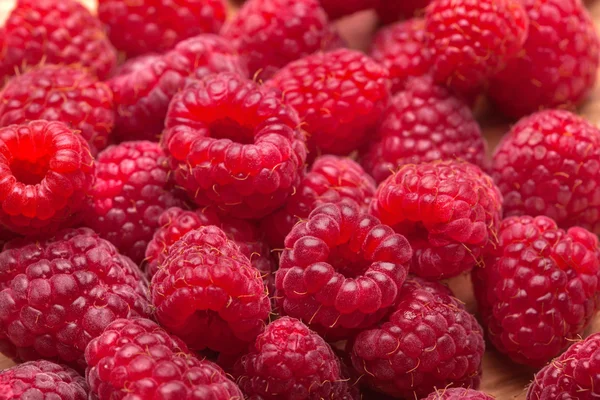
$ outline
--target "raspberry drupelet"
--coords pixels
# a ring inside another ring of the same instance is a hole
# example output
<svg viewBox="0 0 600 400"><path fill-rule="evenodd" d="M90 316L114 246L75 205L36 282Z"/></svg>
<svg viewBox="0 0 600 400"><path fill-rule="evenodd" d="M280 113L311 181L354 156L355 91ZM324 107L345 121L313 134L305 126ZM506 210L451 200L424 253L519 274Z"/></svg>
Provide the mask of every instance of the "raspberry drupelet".
<svg viewBox="0 0 600 400"><path fill-rule="evenodd" d="M40 234L54 231L75 223L94 182L94 161L87 143L82 136L61 122L34 121L21 125L12 125L0 129L0 224L14 232L22 234Z"/></svg>
<svg viewBox="0 0 600 400"><path fill-rule="evenodd" d="M495 398L484 393L480 391L475 390L466 388L445 388L443 389L438 389L421 400L494 400Z"/></svg>
<svg viewBox="0 0 600 400"><path fill-rule="evenodd" d="M414 254L411 266L411 272L419 276L430 279L445 279L482 265L485 250L496 245L502 209L502 196L490 177L478 167L469 163L460 161L444 161L405 165L380 185L371 205L371 212L385 224L391 226L399 233L407 237L411 244Z"/></svg>
<svg viewBox="0 0 600 400"><path fill-rule="evenodd" d="M234 382L229 379L221 368L209 361L195 358L182 341L170 335L153 321L141 318L117 319L105 328L102 334L90 342L85 353L87 364L86 376L91 391L98 400L143 399L216 400L242 400L244 396Z"/></svg>
<svg viewBox="0 0 600 400"><path fill-rule="evenodd" d="M278 93L231 73L213 75L189 85L174 97L169 109L163 143L169 156L176 181L199 206L215 206L231 217L249 219L258 219L267 215L283 205L299 184L306 157L304 137L297 114L293 109L282 102Z"/></svg>

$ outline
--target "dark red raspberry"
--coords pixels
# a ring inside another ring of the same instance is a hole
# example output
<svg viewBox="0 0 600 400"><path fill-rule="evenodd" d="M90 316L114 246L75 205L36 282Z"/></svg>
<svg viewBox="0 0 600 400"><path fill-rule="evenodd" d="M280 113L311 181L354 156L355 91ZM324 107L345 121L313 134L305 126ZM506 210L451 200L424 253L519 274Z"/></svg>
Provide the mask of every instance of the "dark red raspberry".
<svg viewBox="0 0 600 400"><path fill-rule="evenodd" d="M152 279L151 291L153 303L156 307L156 316L161 325L183 339L192 350L208 349L227 354L234 354L243 352L262 330L271 310L270 303L259 271L252 267L248 258L241 253L240 249L234 242L229 240L224 232L216 226L207 226L189 232L170 247L168 255Z"/></svg>
<svg viewBox="0 0 600 400"><path fill-rule="evenodd" d="M565 231L557 228L557 224L548 217L509 217L502 222L498 233L499 245L486 259L485 268L474 269L473 280L483 324L487 329L489 339L499 351L508 355L513 361L535 367L543 366L581 334L596 313L600 300L600 254L597 237L583 228L575 227Z"/></svg>
<svg viewBox="0 0 600 400"><path fill-rule="evenodd" d="M181 42L172 50L161 56L155 55L144 56L130 61L108 83L113 91L117 114L115 136L120 140L135 140L140 139L156 141L162 132L169 104L173 96L184 87L187 80L198 79L213 73L222 72L236 72L244 76L248 74L233 47L225 40L215 35L204 34Z"/></svg>
<svg viewBox="0 0 600 400"><path fill-rule="evenodd" d="M421 400L494 400L495 398L490 396L483 392L471 389L465 388L445 388L441 389L435 389L437 390Z"/></svg>
<svg viewBox="0 0 600 400"><path fill-rule="evenodd" d="M407 240L387 226L380 224L379 220L361 211L356 203L348 201L335 204L326 204L318 207L309 215L308 220L297 224L287 237L285 243L286 248L281 256L280 267L276 274L276 298L283 314L301 319L309 326L329 339L346 338L356 331L372 326L384 317L397 298L400 287L406 278L412 253L411 248Z"/></svg>
<svg viewBox="0 0 600 400"><path fill-rule="evenodd" d="M60 121L79 131L90 146L93 155L107 146L114 124L115 117L112 90L106 85L82 68L62 66L48 65L31 70L11 79L0 93L0 125L20 124L28 121L37 120Z"/></svg>
<svg viewBox="0 0 600 400"><path fill-rule="evenodd" d="M545 108L563 108L576 106L584 100L595 85L600 57L600 40L591 17L581 0L520 0L524 6L530 20L529 34L519 55L508 62L506 68L491 80L489 94L499 108L507 115L518 118Z"/></svg>
<svg viewBox="0 0 600 400"><path fill-rule="evenodd" d="M218 33L226 19L226 9L223 0L138 0L134 1L112 0L98 0L98 16L107 27L110 40L118 50L125 52L129 57L152 52L161 52L171 49L180 41L203 33Z"/></svg>
<svg viewBox="0 0 600 400"><path fill-rule="evenodd" d="M445 84L461 93L470 94L478 91L483 84L521 50L527 36L528 26L527 14L518 0L433 0L427 10L425 18L428 44L433 54L433 74L437 82ZM513 97L522 90L513 92Z"/></svg>
<svg viewBox="0 0 600 400"><path fill-rule="evenodd" d="M349 0L345 1L333 0L320 0L321 5L331 20L338 19L345 16L353 14L360 11L373 8L381 0Z"/></svg>
<svg viewBox="0 0 600 400"><path fill-rule="evenodd" d="M289 198L284 207L263 219L261 225L271 245L276 248L282 248L286 237L292 229L299 221L308 217L311 211L315 209L319 204L330 203L335 203L343 199L353 200L366 210L368 207L376 189L375 183L359 164L349 158L326 155L318 158L312 166L311 170L303 179L294 194Z"/></svg>
<svg viewBox="0 0 600 400"><path fill-rule="evenodd" d="M16 234L5 228L0 225L0 251L1 251L5 243L11 240L16 238L17 236Z"/></svg>
<svg viewBox="0 0 600 400"><path fill-rule="evenodd" d="M94 161L89 148L83 137L61 122L34 121L23 125L13 125L0 129L0 223L15 232L23 234L39 234L56 230L75 222L93 183Z"/></svg>
<svg viewBox="0 0 600 400"><path fill-rule="evenodd" d="M107 78L116 63L116 52L106 36L100 21L95 17L78 0L18 0L17 5L10 14L5 24L0 47L0 79L14 75L19 69L41 63L70 65L75 64L88 69L101 79Z"/></svg>
<svg viewBox="0 0 600 400"><path fill-rule="evenodd" d="M410 18L416 15L421 15L425 14L425 9L432 0L380 0L376 8L377 13L381 22L385 24L389 23L393 23L405 18Z"/></svg>
<svg viewBox="0 0 600 400"><path fill-rule="evenodd" d="M86 346L91 339L99 335L108 324L117 318L141 315L149 315L150 309L147 298L146 282L131 260L119 254L114 246L85 227L77 230L69 229L57 232L54 236L42 239L28 239L9 242L0 256L0 329L17 348L19 357L25 360L43 357L55 359L83 368L85 364L83 354Z"/></svg>
<svg viewBox="0 0 600 400"><path fill-rule="evenodd" d="M580 226L600 235L600 132L597 128L579 116L563 110L547 110L532 115L523 119L511 129L496 149L493 159L492 175L504 196L504 211L506 216L521 215L545 215L555 220L560 228Z"/></svg>
<svg viewBox="0 0 600 400"><path fill-rule="evenodd" d="M276 91L266 89L231 72L211 76L192 84L175 96L169 109L163 141L169 155L177 183L185 189L193 200L200 206L214 205L231 217L258 219L272 212L282 205L298 186L306 157L306 151L303 132L299 128L300 123L297 115L292 108L284 104Z"/></svg>
<svg viewBox="0 0 600 400"><path fill-rule="evenodd" d="M377 140L373 141L362 159L362 164L378 183L384 180L401 166L406 164L426 162L438 160L461 159L483 167L487 149L487 145L480 128L469 106L463 101L444 88L433 84L428 79L414 79L407 83L407 87L392 99L392 104L384 114L377 130Z"/></svg>
<svg viewBox="0 0 600 400"><path fill-rule="evenodd" d="M226 24L221 33L227 40L231 41L248 64L250 74L263 79L268 79L278 70L290 62L321 50L328 50L336 47L339 41L337 35L330 25L326 14L320 5L318 0L249 0L242 7L233 19Z"/></svg>
<svg viewBox="0 0 600 400"><path fill-rule="evenodd" d="M501 218L502 196L490 177L483 173L480 168L469 163L458 161L445 161L405 165L380 185L371 205L372 214L408 238L414 251L411 272L425 278L441 279L455 276L483 263L484 250L489 246L494 246L497 241L497 233Z"/></svg>
<svg viewBox="0 0 600 400"><path fill-rule="evenodd" d="M453 297L449 289L438 283L425 281L418 278L409 278L403 286L393 313L377 328L363 331L350 343L352 363L355 369L363 375L361 382L381 392L397 397L410 399L426 396L436 388L453 387L477 388L480 382L481 364L485 347L482 330L475 318L465 310L463 304Z"/></svg>
<svg viewBox="0 0 600 400"><path fill-rule="evenodd" d="M144 259L146 248L154 233L160 226L158 220L161 214L170 207L183 205L183 193L178 195L170 178L168 160L159 144L145 141L125 142L108 148L100 153L96 162L95 182L86 207L82 214L85 224L96 231L99 235L113 243L123 253L139 264Z"/></svg>
<svg viewBox="0 0 600 400"><path fill-rule="evenodd" d="M8 400L12 399L45 400L88 400L88 386L84 378L71 368L43 360L39 360L18 365L1 371L0 376L0 398Z"/></svg>
<svg viewBox="0 0 600 400"><path fill-rule="evenodd" d="M388 71L363 53L354 50L342 49L332 52L315 54L296 61L289 64L278 72L274 76L266 85L280 90L285 100L297 110L303 123L303 128L309 133L309 148L313 149L318 148L324 152L345 155L364 144L388 105L390 96L389 88Z"/></svg>
<svg viewBox="0 0 600 400"><path fill-rule="evenodd" d="M111 323L98 338L92 340L86 349L85 357L88 364L86 375L91 390L98 400L141 399L217 400L243 400L243 395L239 389L218 366L208 361L196 358L178 338L171 336L154 322L141 318L119 319Z"/></svg>

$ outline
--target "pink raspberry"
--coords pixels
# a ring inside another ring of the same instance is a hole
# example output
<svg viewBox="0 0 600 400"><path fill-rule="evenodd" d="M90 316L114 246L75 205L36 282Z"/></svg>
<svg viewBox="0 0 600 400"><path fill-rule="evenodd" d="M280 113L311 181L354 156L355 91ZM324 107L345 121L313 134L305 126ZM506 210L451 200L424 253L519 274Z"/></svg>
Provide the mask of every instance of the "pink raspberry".
<svg viewBox="0 0 600 400"><path fill-rule="evenodd" d="M329 339L347 338L353 333L372 326L384 317L391 306L395 305L400 287L406 278L412 253L408 241L389 227L381 224L378 219L360 211L356 202L344 201L337 204L327 204L317 207L310 215L307 220L296 225L287 237L285 243L286 248L281 256L279 269L276 274L276 298L283 314L301 319L309 326Z"/></svg>
<svg viewBox="0 0 600 400"><path fill-rule="evenodd" d="M380 185L371 205L371 212L384 223L392 227L399 233L407 237L414 251L411 272L424 278L441 279L455 276L482 264L485 250L497 243L497 233L501 218L502 196L490 177L483 173L480 168L469 163L458 161L445 161L405 165Z"/></svg>
<svg viewBox="0 0 600 400"><path fill-rule="evenodd" d="M417 15L424 15L426 7L433 0L379 0L376 10L380 20L383 24L393 23L406 18L410 18Z"/></svg>
<svg viewBox="0 0 600 400"><path fill-rule="evenodd" d="M306 157L306 151L303 133L299 128L300 123L297 114L282 102L278 94L232 73L224 73L210 76L192 84L174 97L169 110L163 142L171 161L171 166L177 182L199 206L213 205L232 217L250 219L261 218L282 206L298 185Z"/></svg>
<svg viewBox="0 0 600 400"><path fill-rule="evenodd" d="M494 400L495 398L488 395L482 392L476 390L465 388L445 388L443 389L438 389L421 400Z"/></svg>

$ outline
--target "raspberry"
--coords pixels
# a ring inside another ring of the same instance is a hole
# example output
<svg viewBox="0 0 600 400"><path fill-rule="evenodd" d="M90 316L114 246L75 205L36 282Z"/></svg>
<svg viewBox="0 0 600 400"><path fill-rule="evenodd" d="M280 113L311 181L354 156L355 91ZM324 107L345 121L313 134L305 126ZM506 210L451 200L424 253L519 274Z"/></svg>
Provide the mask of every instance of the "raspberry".
<svg viewBox="0 0 600 400"><path fill-rule="evenodd" d="M414 79L408 83L406 89L397 94L392 100L392 104L384 114L377 130L378 140L372 142L362 161L363 167L379 182L384 180L402 165L448 159L462 159L483 167L487 145L480 128L469 106L447 90L424 79Z"/></svg>
<svg viewBox="0 0 600 400"><path fill-rule="evenodd" d="M90 194L89 201L83 215L85 224L96 231L101 236L114 244L124 254L130 257L138 264L144 259L146 247L159 225L158 219L165 210L173 206L181 206L183 202L174 190L173 183L169 178L170 171L167 158L158 143L143 141L126 142L108 148L99 154L96 164L96 182Z"/></svg>
<svg viewBox="0 0 600 400"><path fill-rule="evenodd" d="M283 314L301 319L313 329L330 339L347 338L350 334L373 325L383 318L396 300L400 287L406 278L412 251L407 240L387 226L380 224L379 220L361 211L355 202L345 201L337 204L326 204L316 208L305 221L297 224L286 238L286 248L282 254L279 269L276 274L277 299Z"/></svg>
<svg viewBox="0 0 600 400"><path fill-rule="evenodd" d="M97 236L94 232L86 228L63 230L46 239L23 239L8 243L0 254L0 329L17 348L19 357L26 360L43 357L55 359L84 368L83 351L90 340L99 335L110 322L117 318L149 314L150 309L146 295L146 283L130 260L119 254L113 245Z"/></svg>
<svg viewBox="0 0 600 400"><path fill-rule="evenodd" d="M396 0L380 0L376 10L380 20L383 24L393 23L405 18L410 18L416 15L424 15L426 6L433 0L404 0L400 1Z"/></svg>
<svg viewBox="0 0 600 400"><path fill-rule="evenodd" d="M94 161L90 153L89 147L83 138L61 122L34 121L23 125L13 125L0 129L0 224L17 233L25 234L50 232L74 223L93 183L93 175Z"/></svg>
<svg viewBox="0 0 600 400"><path fill-rule="evenodd" d="M152 279L151 293L153 303L156 307L156 316L161 325L183 339L192 350L208 349L227 354L234 354L243 352L262 330L271 310L269 300L259 272L251 266L249 259L242 254L239 247L227 238L224 232L215 226L207 226L189 232L170 247L168 255Z"/></svg>
<svg viewBox="0 0 600 400"><path fill-rule="evenodd" d="M467 312L459 301L453 297L449 289L438 283L425 281L418 278L409 278L403 286L393 312L379 327L361 332L350 345L352 362L355 369L363 375L361 382L383 393L402 398L417 398L426 396L436 388L452 387L464 387L477 388L480 382L481 364L485 347L482 330L473 316Z"/></svg>
<svg viewBox="0 0 600 400"><path fill-rule="evenodd" d="M401 22L381 29L374 38L370 53L372 58L389 70L389 75L392 82L392 94L404 89L408 79L412 77L417 77L430 74L431 65L431 50L424 45L426 41L425 24L424 20L419 18L415 18L410 20Z"/></svg>
<svg viewBox="0 0 600 400"><path fill-rule="evenodd" d="M489 94L499 108L507 115L518 118L544 108L557 108L574 107L583 101L595 85L600 56L600 40L590 15L580 0L520 0L524 6L530 20L529 34L519 55L508 62L506 68L491 80Z"/></svg>
<svg viewBox="0 0 600 400"><path fill-rule="evenodd" d="M320 5L318 0L249 0L242 7L236 15L224 27L221 33L228 40L232 42L240 54L247 62L251 74L264 79L268 79L278 70L290 62L321 50L327 50L335 48L339 41L337 35L330 25L326 14Z"/></svg>
<svg viewBox="0 0 600 400"><path fill-rule="evenodd" d="M92 391L98 400L137 399L221 400L242 400L243 396L239 389L217 365L205 360L200 360L191 354L185 344L175 337L171 336L154 322L141 318L114 320L100 336L90 342L85 353L87 364L86 377Z"/></svg>
<svg viewBox="0 0 600 400"><path fill-rule="evenodd" d="M75 371L70 368L47 361L42 360L22 364L3 370L0 376L0 398L5 399L33 399L74 400L84 400L88 399L88 387L84 378Z"/></svg>
<svg viewBox="0 0 600 400"><path fill-rule="evenodd" d="M75 64L88 69L101 79L107 78L116 63L116 53L104 32L101 22L76 0L18 0L17 5L10 14L4 26L3 38L0 42L0 79L14 75L19 69L41 63L60 64Z"/></svg>
<svg viewBox="0 0 600 400"><path fill-rule="evenodd" d="M269 241L273 247L281 248L286 237L292 229L299 221L308 217L310 213L317 205L325 203L334 203L344 199L353 200L366 210L376 190L376 185L370 176L364 171L360 165L350 159L329 155L318 157L308 174L304 177L295 193L289 198L284 207L263 219L261 226L266 234Z"/></svg>
<svg viewBox="0 0 600 400"><path fill-rule="evenodd" d="M446 388L442 389L438 389L422 400L494 400L494 398L482 392L476 390L464 388Z"/></svg>
<svg viewBox="0 0 600 400"><path fill-rule="evenodd" d="M17 235L1 226L0 227L0 251L1 251L5 243L11 240L16 238Z"/></svg>
<svg viewBox="0 0 600 400"><path fill-rule="evenodd" d="M490 177L483 173L480 168L466 162L454 161L445 161L405 165L380 185L371 205L372 214L408 238L414 251L411 272L422 277L440 279L455 276L483 263L482 258L487 247L495 245L501 217L502 196Z"/></svg>
<svg viewBox="0 0 600 400"><path fill-rule="evenodd" d="M172 50L161 56L150 55L131 60L120 70L120 74L112 78L108 83L114 93L117 114L115 136L120 140L147 140L156 141L162 132L169 104L173 96L184 87L187 80L201 78L212 73L223 72L237 72L241 75L247 76L246 68L241 62L233 47L225 40L215 35L204 34L181 42Z"/></svg>
<svg viewBox="0 0 600 400"><path fill-rule="evenodd" d="M174 97L169 110L163 142L170 156L177 183L187 190L190 197L200 206L215 205L226 214L236 218L261 218L282 206L299 182L306 158L306 149L297 114L282 102L278 94L232 73L221 73L192 84Z"/></svg>
<svg viewBox="0 0 600 400"><path fill-rule="evenodd" d="M547 110L532 115L523 119L511 129L497 148L493 157L492 175L504 196L504 211L506 216L523 215L545 215L555 220L560 228L566 228L578 225L600 235L600 141L600 131L587 121L567 111L557 110Z"/></svg>
<svg viewBox="0 0 600 400"><path fill-rule="evenodd" d="M93 155L107 146L114 123L115 118L112 92L107 85L99 81L82 68L49 65L33 69L11 79L0 93L0 125L20 124L28 121L37 120L60 121L79 131L89 145Z"/></svg>
<svg viewBox="0 0 600 400"><path fill-rule="evenodd" d="M540 368L558 354L581 334L595 314L600 302L600 253L597 236L577 226L566 231L557 228L556 223L547 217L508 217L502 223L498 234L499 245L492 255L486 258L486 267L474 270L473 277L475 292L483 322L487 329L489 339L496 348L516 362Z"/></svg>
<svg viewBox="0 0 600 400"><path fill-rule="evenodd" d="M218 33L225 21L226 11L223 0L139 0L135 1L111 0L98 0L98 16L107 27L110 39L116 48L126 53L129 57L152 52L162 52L170 49L182 40L204 33Z"/></svg>
<svg viewBox="0 0 600 400"><path fill-rule="evenodd" d="M499 71L508 60L520 51L527 36L528 26L528 19L525 11L518 0L433 0L427 10L425 18L428 44L433 54L433 74L437 82L445 84L461 93L469 94L477 91L495 73ZM513 97L522 90L512 92Z"/></svg>
<svg viewBox="0 0 600 400"><path fill-rule="evenodd" d="M279 71L266 85L280 90L285 100L297 110L303 122L303 127L309 134L309 148L318 148L324 152L344 155L356 149L366 142L370 133L375 127L388 104L390 96L388 81L388 71L363 53L354 50L342 49L332 52L315 54L291 63Z"/></svg>
<svg viewBox="0 0 600 400"><path fill-rule="evenodd" d="M372 8L376 5L379 0L349 0L345 1L333 0L320 0L321 5L331 20L335 20L345 16L353 14L360 11Z"/></svg>

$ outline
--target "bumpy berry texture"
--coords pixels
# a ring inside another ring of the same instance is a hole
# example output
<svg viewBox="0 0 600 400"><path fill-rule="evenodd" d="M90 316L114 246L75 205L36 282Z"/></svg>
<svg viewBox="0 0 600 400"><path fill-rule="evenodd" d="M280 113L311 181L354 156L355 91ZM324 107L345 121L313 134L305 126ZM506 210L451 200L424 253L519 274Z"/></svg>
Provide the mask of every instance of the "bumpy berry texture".
<svg viewBox="0 0 600 400"><path fill-rule="evenodd" d="M499 108L507 115L518 118L545 108L555 108L574 107L584 100L593 87L596 80L600 54L600 39L588 12L580 0L521 0L530 19L529 34L520 53L509 62L505 68L491 80L489 94Z"/></svg>
<svg viewBox="0 0 600 400"><path fill-rule="evenodd" d="M438 389L421 400L494 400L494 398L480 391L475 390L466 388L446 388L442 389Z"/></svg>
<svg viewBox="0 0 600 400"><path fill-rule="evenodd" d="M47 399L64 400L88 400L88 386L84 378L71 368L56 364L49 361L41 360L25 363L3 370L0 376L0 397L3 399L38 399L43 400Z"/></svg>
<svg viewBox="0 0 600 400"><path fill-rule="evenodd" d="M380 220L408 238L414 251L410 272L425 278L440 279L455 276L482 264L485 250L495 246L501 217L502 196L490 177L481 171L479 167L463 161L443 161L404 166L380 185L371 205L371 212Z"/></svg>
<svg viewBox="0 0 600 400"><path fill-rule="evenodd" d="M600 166L598 162L600 155L600 130L584 119L567 111L559 110L547 110L532 115L523 119L511 129L496 149L493 158L492 175L504 196L504 208L505 216L521 215L545 215L555 220L560 227L581 226L597 234L600 234Z"/></svg>
<svg viewBox="0 0 600 400"><path fill-rule="evenodd" d="M320 0L321 5L331 20L339 19L340 18L364 10L372 8L377 4L379 0L350 0L346 1L332 0Z"/></svg>
<svg viewBox="0 0 600 400"><path fill-rule="evenodd" d="M280 90L285 101L297 110L303 123L303 127L309 134L309 146L311 150L319 149L326 153L344 155L356 149L366 142L370 133L374 128L389 102L390 95L387 69L383 67L361 52L345 49L315 54L293 62L280 70L266 85Z"/></svg>
<svg viewBox="0 0 600 400"><path fill-rule="evenodd" d="M199 206L213 205L231 217L250 219L257 219L265 216L282 206L298 185L306 157L306 150L303 133L299 128L300 123L296 112L282 102L279 94L232 73L222 73L191 84L174 97L169 109L163 143L170 157L176 181Z"/></svg>
<svg viewBox="0 0 600 400"><path fill-rule="evenodd" d="M490 77L501 69L509 59L515 56L520 51L527 36L528 28L528 20L525 10L518 0L434 0L428 8L425 16L428 45L433 52L433 74L437 82L447 85L462 93L470 94L477 91Z"/></svg>
<svg viewBox="0 0 600 400"><path fill-rule="evenodd" d="M353 200L363 208L367 210L376 189L375 183L359 164L349 158L326 155L318 158L313 164L309 173L305 175L295 193L289 198L284 207L266 217L262 220L261 225L271 245L275 248L283 248L285 237L299 221L308 217L311 211L321 204L338 202L344 199Z"/></svg>
<svg viewBox="0 0 600 400"><path fill-rule="evenodd" d="M11 79L0 93L0 125L5 126L37 120L60 121L79 131L89 145L93 155L107 146L114 124L115 117L112 91L109 87L82 68L51 65L33 69Z"/></svg>
<svg viewBox="0 0 600 400"><path fill-rule="evenodd" d="M145 316L150 312L145 281L131 260L119 254L113 245L99 237L89 228L63 230L45 239L23 239L8 243L0 254L0 329L17 348L18 356L23 359L50 358L83 368L85 364L83 353L89 341L100 334L107 325L118 317Z"/></svg>
<svg viewBox="0 0 600 400"><path fill-rule="evenodd" d="M98 16L107 28L109 38L117 49L126 53L129 57L152 52L161 52L169 50L182 40L204 33L218 33L225 20L226 10L223 0L143 0L134 2L118 0L98 0Z"/></svg>
<svg viewBox="0 0 600 400"><path fill-rule="evenodd" d="M372 142L362 160L362 164L378 183L383 181L402 165L440 160L462 159L483 168L487 145L480 128L469 106L463 101L444 88L431 83L428 79L414 79L407 83L406 88L395 96L382 118L377 129L377 140Z"/></svg>
<svg viewBox="0 0 600 400"><path fill-rule="evenodd" d="M33 66L43 62L47 64L75 64L88 69L101 79L106 78L116 64L116 52L104 32L101 22L76 0L18 0L16 6L9 16L4 26L3 37L0 41L0 79L8 77L27 66Z"/></svg>
<svg viewBox="0 0 600 400"><path fill-rule="evenodd" d="M276 274L276 296L281 314L298 318L328 339L346 338L356 331L372 326L384 317L390 307L395 303L402 284L406 278L412 254L411 248L406 238L394 232L390 227L383 225L374 217L362 212L356 203L346 201L336 204L326 204L315 209L305 221L297 224L287 237L285 243L286 248L281 256L279 269Z"/></svg>
<svg viewBox="0 0 600 400"><path fill-rule="evenodd" d="M163 212L170 207L183 205L183 193L178 193L174 188L174 184L171 180L168 160L159 144L145 141L127 142L112 146L100 153L95 165L95 183L90 193L86 207L82 213L85 224L96 231L99 235L113 243L123 253L139 264L144 259L146 248L154 233L159 226L158 219Z"/></svg>
<svg viewBox="0 0 600 400"><path fill-rule="evenodd" d="M404 0L400 1L394 0L379 0L376 10L380 20L383 23L393 23L405 18L410 18L414 16L420 16L425 14L425 9L432 0Z"/></svg>
<svg viewBox="0 0 600 400"><path fill-rule="evenodd" d="M222 230L215 226L207 226L189 232L171 246L167 257L152 279L151 291L152 301L156 308L156 319L167 329L182 338L193 351L207 349L227 354L234 354L243 352L262 330L271 310L269 299L259 271L252 267L249 259L241 253L240 249Z"/></svg>
<svg viewBox="0 0 600 400"><path fill-rule="evenodd" d="M197 359L178 338L171 336L156 323L142 318L119 319L111 323L99 337L90 342L85 354L88 365L86 376L91 391L98 400L144 399L215 400L240 400L245 398L233 381L229 380L221 368L209 361Z"/></svg>
<svg viewBox="0 0 600 400"><path fill-rule="evenodd" d="M483 323L487 330L489 339L496 348L516 362L536 367L543 366L558 354L582 333L595 314L600 302L600 253L597 236L582 228L575 227L566 231L557 228L556 223L548 217L509 217L502 222L498 235L499 244L492 254L486 258L485 267L473 271L473 282Z"/></svg>
<svg viewBox="0 0 600 400"><path fill-rule="evenodd" d="M39 234L53 231L71 224L77 220L77 214L82 208L93 183L94 160L83 137L62 122L34 121L23 125L12 125L0 129L0 197L0 223L10 230L22 234Z"/></svg>
<svg viewBox="0 0 600 400"><path fill-rule="evenodd" d="M353 367L362 375L360 382L378 391L400 398L417 398L427 396L436 388L453 387L477 388L480 382L481 364L485 347L482 330L473 316L467 312L459 301L453 297L449 289L438 283L425 281L418 278L409 278L404 284L393 312L378 328L362 331L350 344Z"/></svg>
<svg viewBox="0 0 600 400"><path fill-rule="evenodd" d="M187 80L199 79L212 73L225 72L235 72L247 77L247 71L233 47L225 40L216 35L204 34L181 42L172 50L162 55L147 55L130 60L119 70L119 74L107 82L113 91L117 117L114 135L120 140L136 140L140 139L156 141L162 132L169 104L173 96L184 87Z"/></svg>

